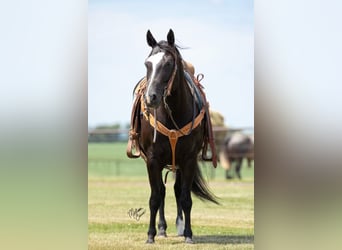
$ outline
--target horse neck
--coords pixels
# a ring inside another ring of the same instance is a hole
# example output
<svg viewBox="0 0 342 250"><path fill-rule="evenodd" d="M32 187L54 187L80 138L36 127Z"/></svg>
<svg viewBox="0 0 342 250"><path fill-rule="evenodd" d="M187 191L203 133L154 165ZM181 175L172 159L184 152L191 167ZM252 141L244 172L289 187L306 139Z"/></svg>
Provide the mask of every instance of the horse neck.
<svg viewBox="0 0 342 250"><path fill-rule="evenodd" d="M171 95L166 98L167 105L168 105L172 113L173 119L177 121L180 125L184 125L192 119L193 115L193 98L189 89L186 82L183 71L183 67L179 67L175 77L172 88Z"/></svg>

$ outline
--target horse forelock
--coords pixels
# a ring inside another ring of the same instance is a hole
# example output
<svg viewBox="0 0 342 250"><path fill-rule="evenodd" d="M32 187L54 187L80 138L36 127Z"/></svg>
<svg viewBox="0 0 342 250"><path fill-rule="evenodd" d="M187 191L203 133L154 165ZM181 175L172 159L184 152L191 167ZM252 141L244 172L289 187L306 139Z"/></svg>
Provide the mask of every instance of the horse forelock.
<svg viewBox="0 0 342 250"><path fill-rule="evenodd" d="M165 52L170 54L173 55L174 59L177 61L181 61L182 59L182 57L179 51L179 50L181 47L175 44L174 46L170 46L167 41L161 40L163 41L158 42L157 44L152 50L149 56L154 55L152 54L156 54L159 52Z"/></svg>

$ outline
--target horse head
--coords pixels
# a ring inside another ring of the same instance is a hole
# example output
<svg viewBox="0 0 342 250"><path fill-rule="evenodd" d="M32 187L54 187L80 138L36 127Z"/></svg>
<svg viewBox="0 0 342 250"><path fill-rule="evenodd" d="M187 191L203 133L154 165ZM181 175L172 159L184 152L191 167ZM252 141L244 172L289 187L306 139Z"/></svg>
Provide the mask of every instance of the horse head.
<svg viewBox="0 0 342 250"><path fill-rule="evenodd" d="M167 35L167 41L161 41L157 43L149 29L147 32L146 39L147 37L147 44L153 49L145 61L145 65L147 70L147 88L144 97L147 106L153 108L157 108L160 104L164 96L170 93L170 91L177 69L177 60L179 54L175 46L175 40L173 31L170 29Z"/></svg>

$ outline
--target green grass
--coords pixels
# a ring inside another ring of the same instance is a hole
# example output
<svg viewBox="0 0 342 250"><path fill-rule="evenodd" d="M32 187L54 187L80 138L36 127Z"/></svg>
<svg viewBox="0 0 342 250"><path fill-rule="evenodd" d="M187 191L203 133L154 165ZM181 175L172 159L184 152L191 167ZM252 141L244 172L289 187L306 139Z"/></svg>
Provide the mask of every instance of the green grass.
<svg viewBox="0 0 342 250"><path fill-rule="evenodd" d="M176 236L176 229L174 224L176 216L176 205L173 193L173 179L170 173L166 187L166 193L165 212L168 225L168 238L156 238L154 245L146 245L149 215L148 203L150 191L145 164L141 159L128 159L125 154L126 144L89 144L88 209L89 249L227 249L254 249L254 181L253 168L243 167L242 171L243 181L236 180L230 181L224 179L224 170L218 166L215 172L215 178L212 178L212 167L203 165L203 172L208 180L211 190L219 197L222 205L218 206L214 204L202 202L193 196L192 221L193 238L196 244L192 245L183 244L184 238ZM128 216L129 208L146 208L146 213L137 221Z"/></svg>

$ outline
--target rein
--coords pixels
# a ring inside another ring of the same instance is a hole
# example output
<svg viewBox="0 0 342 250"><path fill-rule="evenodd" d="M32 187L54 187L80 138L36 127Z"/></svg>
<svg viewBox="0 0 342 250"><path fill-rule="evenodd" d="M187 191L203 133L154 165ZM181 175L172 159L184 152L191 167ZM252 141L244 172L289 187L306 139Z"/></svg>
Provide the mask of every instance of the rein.
<svg viewBox="0 0 342 250"><path fill-rule="evenodd" d="M182 133L181 130L175 121L172 114L172 110L169 107L166 101L166 97L164 94L163 103L164 101L164 106L173 124L176 128L176 129ZM193 98L193 110L194 110L192 119L192 123L191 127L187 133L185 134L181 134L183 135L187 135L191 134L191 133L193 129L195 118L195 98Z"/></svg>
<svg viewBox="0 0 342 250"><path fill-rule="evenodd" d="M177 64L175 59L175 66L171 76L166 87L165 92L166 92L166 96L170 96L171 94L171 92L175 76L177 72ZM175 55L174 58L176 58Z"/></svg>
<svg viewBox="0 0 342 250"><path fill-rule="evenodd" d="M170 51L169 51L173 56L174 57L175 65L174 69L165 89L165 91L163 96L163 100L164 106L173 124L177 130L178 131L184 135L189 135L192 131L194 129L195 113L195 107L196 103L195 98L193 98L193 111L194 109L192 120L192 124L190 129L184 134L175 121L172 114L172 110L169 107L166 101L166 97L170 96L175 76L176 76L177 70L178 69L177 64L177 58L176 54ZM194 97L194 89L188 84L189 87L192 95ZM154 134L156 130L156 122L153 127L154 127ZM155 118L156 116L156 111L154 110ZM155 135L154 138L153 142L155 143ZM184 81L188 81L187 79ZM198 125L199 124L195 125L198 126Z"/></svg>

